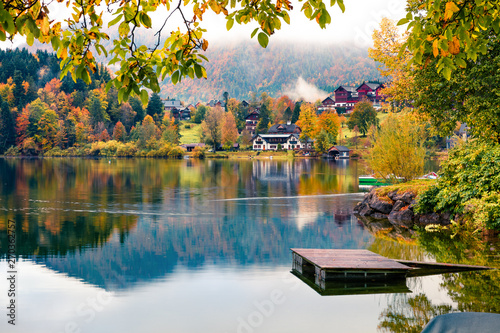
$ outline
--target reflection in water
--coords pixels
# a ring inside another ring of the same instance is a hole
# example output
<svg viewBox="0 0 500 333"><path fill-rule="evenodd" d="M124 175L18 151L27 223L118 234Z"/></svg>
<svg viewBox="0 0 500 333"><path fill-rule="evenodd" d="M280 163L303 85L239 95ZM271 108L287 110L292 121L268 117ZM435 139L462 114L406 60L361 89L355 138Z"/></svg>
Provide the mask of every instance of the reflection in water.
<svg viewBox="0 0 500 333"><path fill-rule="evenodd" d="M310 273L301 273L293 268L291 273L310 287L322 296L356 295L371 294L407 293L412 291L406 286L406 279L398 279L386 281L374 280L356 280L352 281L348 280L338 281L318 281L314 274Z"/></svg>
<svg viewBox="0 0 500 333"><path fill-rule="evenodd" d="M115 160L55 159L26 160L17 159L0 160L4 177L15 181L1 184L2 202L5 213L0 225L1 253L6 253L6 219L16 220L19 241L18 253L54 269L106 288L126 288L133 283L160 277L171 272L178 264L194 268L209 264L235 265L288 263L290 255L288 249L293 246L363 248L372 238L351 216L351 209L359 199L359 194L348 194L356 190L357 171L355 162L338 166L333 162L309 160L289 161L248 161L238 162L224 161L123 159Z"/></svg>
<svg viewBox="0 0 500 333"><path fill-rule="evenodd" d="M444 255L444 249L458 250L443 244L418 245L413 241L396 242L382 232L375 238L350 212L361 197L358 193L357 175L364 173L355 161L328 162L313 160L278 161L273 160L225 161L121 159L55 159L0 159L0 256L4 258L7 251L6 228L8 219L16 222L18 255L25 257L20 288L21 331L64 332L66 323L76 322L82 332L108 332L110 327L123 332L164 332L166 327L175 332L243 332L248 327L247 332L300 332L323 328L333 320L338 331L371 332L376 331L380 313L386 311L397 314L397 305L421 294L437 305L448 289L458 309L479 309L497 311L499 305L485 295L492 295L498 299L498 276L493 273L466 273L448 275L441 280L426 278L411 279L408 286L415 293L322 297L289 273L291 247L369 249L387 257L418 260ZM89 319L77 311L103 290L113 300ZM272 316L259 312L259 305L266 304L274 290L282 292L286 301L274 306ZM12 332L11 328L0 322L0 332ZM457 258L468 258L465 248ZM262 323L252 324L261 315ZM472 287L459 289L464 283ZM447 289L438 289L439 282Z"/></svg>
<svg viewBox="0 0 500 333"><path fill-rule="evenodd" d="M433 303L423 291L409 298L399 298L390 303L387 309L382 312L379 330L386 332L421 332L428 321L438 315L453 312L475 312L500 313L500 271L498 269L489 271L475 271L447 274L443 274L440 287L444 289L452 301L452 304ZM500 267L498 240L494 243L486 241L474 233L465 232L453 237L447 234L435 233L421 233L418 239L421 249L432 255L437 262L441 262L494 267Z"/></svg>

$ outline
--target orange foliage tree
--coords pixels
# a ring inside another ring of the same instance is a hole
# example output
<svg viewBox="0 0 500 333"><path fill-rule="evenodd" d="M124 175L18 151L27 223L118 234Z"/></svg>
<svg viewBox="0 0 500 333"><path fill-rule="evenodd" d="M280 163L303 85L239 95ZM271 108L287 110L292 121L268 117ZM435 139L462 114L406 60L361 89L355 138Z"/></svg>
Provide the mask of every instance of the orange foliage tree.
<svg viewBox="0 0 500 333"><path fill-rule="evenodd" d="M238 132L234 115L230 112L226 112L224 118L224 122L222 128L222 140L221 138L222 143L226 149L230 149L236 141L238 137Z"/></svg>
<svg viewBox="0 0 500 333"><path fill-rule="evenodd" d="M113 136L114 140L122 142L124 142L126 138L126 130L123 124L119 121L118 121L115 126L113 132Z"/></svg>

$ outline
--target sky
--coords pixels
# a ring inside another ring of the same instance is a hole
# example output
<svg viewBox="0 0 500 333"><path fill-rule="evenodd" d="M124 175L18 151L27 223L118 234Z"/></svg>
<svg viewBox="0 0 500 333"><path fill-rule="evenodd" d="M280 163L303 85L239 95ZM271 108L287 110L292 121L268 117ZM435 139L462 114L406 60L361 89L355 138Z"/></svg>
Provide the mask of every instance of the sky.
<svg viewBox="0 0 500 333"><path fill-rule="evenodd" d="M361 47L370 47L371 43L373 30L377 28L382 17L386 17L397 20L405 16L406 0L344 0L345 6L345 13L341 12L337 5L329 10L333 22L325 29L320 29L315 21L309 21L300 10L302 3L297 0L291 0L294 8L291 13L291 24L282 23L282 28L271 37L270 44L277 42L295 43L299 42L318 43L338 43L349 42ZM202 25L206 30L205 37L210 43L232 43L242 41L249 41L251 32L258 26L256 22L241 26L235 23L230 32L226 31L226 21L223 15L216 15L211 12L205 15ZM51 9L51 17L63 17L68 12L64 4L54 3ZM0 42L0 48L12 48L23 43L23 38L16 38L14 43L6 42ZM156 12L152 20L159 24L168 12L164 9ZM175 26L168 28L173 31L179 22L172 21ZM324 0L328 7L330 1Z"/></svg>
<svg viewBox="0 0 500 333"><path fill-rule="evenodd" d="M336 5L329 10L332 20L331 24L325 29L321 29L315 21L309 21L300 10L303 3L293 0L293 9L291 15L291 24L282 23L282 28L271 37L270 44L273 40L287 42L299 42L330 43L353 42L360 47L371 47L373 30L378 27L383 16L397 21L406 16L405 8L407 0L344 0L345 8L344 14ZM232 42L250 38L250 33L258 26L257 23L240 26L235 23L232 29L228 32L225 27L225 20L222 16L210 15L207 27L207 39L212 42L228 41ZM326 4L330 2L325 0Z"/></svg>

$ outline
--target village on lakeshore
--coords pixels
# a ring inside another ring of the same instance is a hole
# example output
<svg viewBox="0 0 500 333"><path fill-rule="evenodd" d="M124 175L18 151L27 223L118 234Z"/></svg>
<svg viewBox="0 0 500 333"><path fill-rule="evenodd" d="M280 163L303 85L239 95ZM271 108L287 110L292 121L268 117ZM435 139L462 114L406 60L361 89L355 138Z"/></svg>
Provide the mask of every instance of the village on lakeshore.
<svg viewBox="0 0 500 333"><path fill-rule="evenodd" d="M268 126L267 131L258 131L257 126L261 118L261 103L250 103L244 100L238 103L241 107L237 110L243 110L244 128L238 133L245 131L251 135L251 142L250 149L257 151L286 151L291 150L300 151L308 156L310 152L314 152L314 139L307 136L302 136L302 128L289 119L285 122L279 122ZM377 82L364 82L357 87L342 85L335 89L333 94L314 104L317 116L323 113L332 113L338 115L348 115L352 113L356 103L363 101L371 104L375 110L379 110L384 99L382 92L385 84ZM226 101L215 99L208 102L185 105L181 101L169 98L164 101L165 111L170 113L173 118L180 121L188 122L192 120L192 115L201 106L226 108ZM350 149L343 145L331 145L324 156L339 159L349 159ZM203 148L207 145L202 142L191 142L180 145L189 152L198 147ZM235 143L228 149L233 151L240 148L240 143ZM217 149L224 150L221 144Z"/></svg>

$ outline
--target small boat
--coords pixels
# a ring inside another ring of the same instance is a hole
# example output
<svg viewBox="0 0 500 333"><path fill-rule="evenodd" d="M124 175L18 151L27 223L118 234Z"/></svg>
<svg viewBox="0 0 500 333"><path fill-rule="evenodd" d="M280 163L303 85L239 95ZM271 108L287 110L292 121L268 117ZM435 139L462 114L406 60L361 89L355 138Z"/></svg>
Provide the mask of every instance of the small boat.
<svg viewBox="0 0 500 333"><path fill-rule="evenodd" d="M361 176L357 179L359 179L359 185L379 186L389 185L393 185L392 184L389 180L374 177L374 176L367 175L365 176Z"/></svg>
<svg viewBox="0 0 500 333"><path fill-rule="evenodd" d="M376 178L375 176L371 175L365 175L363 176L359 176L359 185L364 186L383 186L392 185L395 183L390 179ZM435 179L439 178L438 174L434 172L430 172L418 178L419 179ZM395 178L398 180L402 180L402 178L398 177Z"/></svg>
<svg viewBox="0 0 500 333"><path fill-rule="evenodd" d="M435 179L439 178L438 174L434 172L430 172L425 175L419 178L420 179Z"/></svg>

